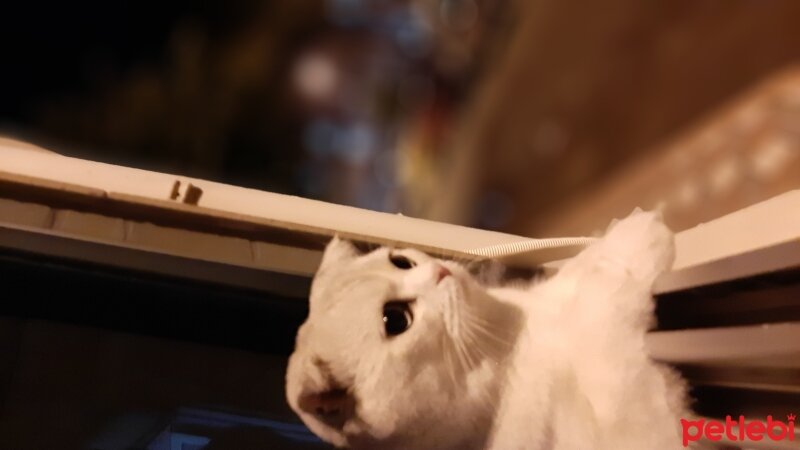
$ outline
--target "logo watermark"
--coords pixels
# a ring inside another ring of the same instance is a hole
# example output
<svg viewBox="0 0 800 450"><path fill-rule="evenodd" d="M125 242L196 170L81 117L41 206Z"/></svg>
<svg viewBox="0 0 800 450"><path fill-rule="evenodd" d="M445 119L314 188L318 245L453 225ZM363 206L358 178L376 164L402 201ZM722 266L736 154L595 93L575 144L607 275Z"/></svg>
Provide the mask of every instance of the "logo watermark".
<svg viewBox="0 0 800 450"><path fill-rule="evenodd" d="M770 415L764 420L745 420L744 416L739 415L738 420L734 420L730 415L726 416L725 421L701 419L693 420L681 419L683 446L687 447L690 442L695 442L704 437L710 441L715 442L722 440L723 436L732 441L752 441L756 442L768 439L776 442L785 440L795 441L795 434L794 423L796 416L792 414L788 414L786 422L776 420Z"/></svg>

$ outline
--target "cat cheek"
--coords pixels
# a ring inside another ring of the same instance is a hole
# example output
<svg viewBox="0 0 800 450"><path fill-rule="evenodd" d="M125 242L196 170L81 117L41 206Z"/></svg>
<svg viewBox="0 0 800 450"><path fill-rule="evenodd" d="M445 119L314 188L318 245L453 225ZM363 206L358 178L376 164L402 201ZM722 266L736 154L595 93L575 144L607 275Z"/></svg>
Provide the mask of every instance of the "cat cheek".
<svg viewBox="0 0 800 450"><path fill-rule="evenodd" d="M427 284L429 284L430 278L428 273L424 266L412 269L405 278L405 281L409 287L418 288L416 289L423 288Z"/></svg>
<svg viewBox="0 0 800 450"><path fill-rule="evenodd" d="M397 290L394 294L396 298L407 299L414 299L420 297L420 294L425 291L425 288L421 278L417 276L416 272L412 270L405 276L402 279L397 285Z"/></svg>

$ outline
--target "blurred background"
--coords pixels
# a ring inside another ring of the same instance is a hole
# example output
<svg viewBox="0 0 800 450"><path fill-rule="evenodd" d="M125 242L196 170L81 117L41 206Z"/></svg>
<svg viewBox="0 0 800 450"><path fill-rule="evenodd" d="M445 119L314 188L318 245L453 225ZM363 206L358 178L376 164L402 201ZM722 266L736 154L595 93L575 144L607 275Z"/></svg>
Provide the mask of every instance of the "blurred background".
<svg viewBox="0 0 800 450"><path fill-rule="evenodd" d="M636 206L666 205L671 226L683 229L800 185L796 143L790 124L799 99L790 92L759 94L744 102L736 99L778 76L783 87L800 52L800 3L793 1L718 0L654 2L619 0L597 4L559 0L408 0L178 1L166 2L15 2L4 7L0 80L0 133L36 143L67 155L214 180L339 203L532 236L591 234Z"/></svg>

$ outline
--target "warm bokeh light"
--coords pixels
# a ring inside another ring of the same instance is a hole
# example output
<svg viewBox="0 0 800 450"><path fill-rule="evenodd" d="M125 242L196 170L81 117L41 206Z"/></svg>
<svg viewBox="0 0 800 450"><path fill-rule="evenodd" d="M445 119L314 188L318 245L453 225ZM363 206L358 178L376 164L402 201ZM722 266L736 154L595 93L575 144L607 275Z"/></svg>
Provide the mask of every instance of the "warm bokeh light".
<svg viewBox="0 0 800 450"><path fill-rule="evenodd" d="M27 24L41 19L38 9L16 4L9 30L21 44L9 52L0 82L7 95L0 109L0 131L78 157L189 175L338 203L535 236L594 233L602 224L636 206L663 204L673 226L682 229L798 186L796 138L797 81L781 76L800 58L800 36L791 18L800 12L797 2L778 1L763 9L745 1L705 4L681 2L658 6L627 0L613 10L596 6L576 8L571 2L550 1L534 3L509 0L307 0L303 1L177 3L157 11L134 3L118 9L87 3L97 13L54 7L65 20L51 24L53 39L44 39Z"/></svg>

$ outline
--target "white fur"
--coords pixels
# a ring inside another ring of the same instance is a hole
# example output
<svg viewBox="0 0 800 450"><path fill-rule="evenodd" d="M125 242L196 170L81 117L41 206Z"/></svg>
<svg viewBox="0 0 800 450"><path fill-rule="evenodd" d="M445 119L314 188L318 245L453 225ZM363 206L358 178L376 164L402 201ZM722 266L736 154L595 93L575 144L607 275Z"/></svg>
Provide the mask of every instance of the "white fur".
<svg viewBox="0 0 800 450"><path fill-rule="evenodd" d="M686 416L683 383L674 372L647 359L643 337L651 324L653 308L650 291L655 278L673 263L673 236L655 213L636 212L611 227L605 237L568 262L552 279L524 288L483 288L458 263L435 260L416 250L400 250L418 264L410 270L397 269L389 262L390 249L383 248L361 256L348 243L333 239L312 286L309 318L300 330L287 373L287 398L290 405L316 434L339 447L392 449L597 450L661 450L682 448L679 419ZM299 406L300 395L343 386L356 402L355 412L341 427L329 426ZM413 299L414 324L404 333L390 338L383 335L382 304L396 299ZM437 282L437 265L446 266L453 274Z"/></svg>

